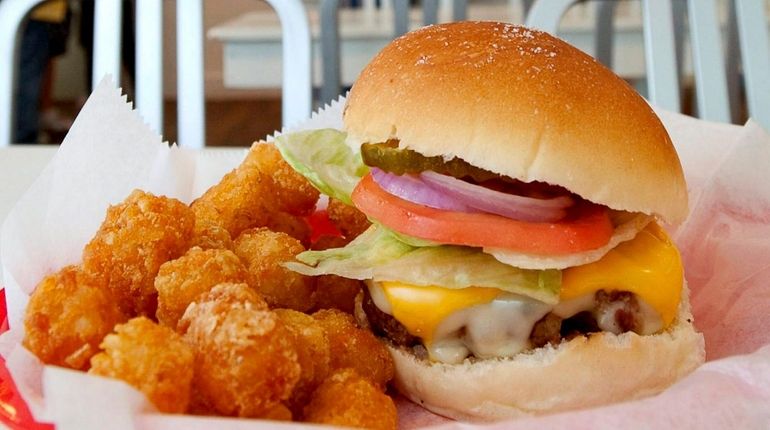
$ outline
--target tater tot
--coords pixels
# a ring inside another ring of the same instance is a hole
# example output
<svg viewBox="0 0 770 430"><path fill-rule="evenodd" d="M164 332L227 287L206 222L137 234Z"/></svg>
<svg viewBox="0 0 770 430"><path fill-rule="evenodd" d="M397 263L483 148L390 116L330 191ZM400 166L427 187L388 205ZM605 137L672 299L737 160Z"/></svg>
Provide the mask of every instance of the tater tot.
<svg viewBox="0 0 770 430"><path fill-rule="evenodd" d="M265 227L272 231L285 233L296 239L306 248L310 246L311 230L310 226L304 218L286 213L282 212L275 212L270 215Z"/></svg>
<svg viewBox="0 0 770 430"><path fill-rule="evenodd" d="M253 417L273 416L279 404L288 399L300 377L300 372L294 336L274 312L268 311L256 293L244 284L222 284L215 287L189 306L178 327L185 332L185 339L193 348L195 357L193 387L199 402L211 408L218 414L230 416Z"/></svg>
<svg viewBox="0 0 770 430"><path fill-rule="evenodd" d="M339 426L394 430L397 426L397 411L393 400L370 382L351 369L344 369L338 371L325 380L313 394L309 403L304 409L304 421Z"/></svg>
<svg viewBox="0 0 770 430"><path fill-rule="evenodd" d="M159 322L175 330L179 321L189 304L193 302L198 296L209 291L215 286L222 283L245 283L248 279L248 272L239 258L230 250L215 249L203 250L194 246L182 257L165 263L161 266L155 281L155 287L158 292L158 307L156 315Z"/></svg>
<svg viewBox="0 0 770 430"><path fill-rule="evenodd" d="M127 319L121 311L111 293L103 286L97 286L83 276L77 266L67 266L56 273L48 276L40 282L31 296L26 311L24 323L25 331L23 345L45 363L80 370L87 370L90 358L99 351L99 345L105 335L111 332L115 325Z"/></svg>
<svg viewBox="0 0 770 430"><path fill-rule="evenodd" d="M222 225L213 223L207 223L204 218L198 219L196 214L196 221L190 245L192 247L198 247L202 249L232 249L233 242L229 232Z"/></svg>
<svg viewBox="0 0 770 430"><path fill-rule="evenodd" d="M214 416L218 414L216 410L206 402L205 398L197 391L194 385L192 386L191 393L190 402L187 411L185 412L186 414L203 416Z"/></svg>
<svg viewBox="0 0 770 430"><path fill-rule="evenodd" d="M196 244L222 243L223 237L217 232L212 230L210 226L218 226L227 230L232 238L236 238L242 231L252 228L269 226L275 213L287 213L294 216L306 215L313 211L319 195L306 179L294 171L281 157L277 149L272 144L254 144L241 165L223 177L221 181L209 189L191 205L196 217Z"/></svg>
<svg viewBox="0 0 770 430"><path fill-rule="evenodd" d="M263 174L257 169L240 166L224 176L220 182L209 189L190 205L195 215L195 222L199 233L205 233L209 225L220 226L229 232L230 236L234 238L244 230L257 226L262 226L266 224L269 212L265 208L265 199L269 201L270 191L272 184L271 179Z"/></svg>
<svg viewBox="0 0 770 430"><path fill-rule="evenodd" d="M329 342L325 331L321 325L311 316L300 312L288 309L276 309L275 312L282 321L295 336L299 363L301 368L300 378L288 402L290 409L296 412L300 412L308 400L310 395L325 378L329 372L330 356Z"/></svg>
<svg viewBox="0 0 770 430"><path fill-rule="evenodd" d="M337 309L352 314L355 307L355 297L362 291L363 283L358 280L340 277L335 275L323 275L315 277L316 285L316 303L315 310L326 309ZM345 239L335 236L326 235L319 238L311 247L315 250L323 250L331 248L344 247L346 243Z"/></svg>
<svg viewBox="0 0 770 430"><path fill-rule="evenodd" d="M336 199L330 198L327 210L330 221L332 222L343 235L347 241L352 240L370 227L371 223L363 213L353 206L344 203Z"/></svg>
<svg viewBox="0 0 770 430"><path fill-rule="evenodd" d="M234 251L246 265L250 276L249 284L267 301L271 308L288 308L300 311L309 311L315 304L315 283L313 278L296 273L282 266L285 262L294 261L296 255L305 250L299 241L284 233L273 232L265 228L246 230L234 242Z"/></svg>
<svg viewBox="0 0 770 430"><path fill-rule="evenodd" d="M122 380L135 387L146 395L159 411L169 413L183 413L187 408L189 403L193 373L193 354L191 349L176 332L166 327L159 325L144 317L138 317L115 327L115 333L105 337L101 345L103 351L92 358L89 373Z"/></svg>
<svg viewBox="0 0 770 430"><path fill-rule="evenodd" d="M358 280L345 278L334 275L321 275L316 278L316 310L327 309L337 309L352 315L355 307L355 297L362 291L363 283Z"/></svg>
<svg viewBox="0 0 770 430"><path fill-rule="evenodd" d="M273 193L274 207L279 211L300 216L310 214L314 209L319 197L319 192L312 186L308 180L298 173L283 159L275 145L262 142L253 143L243 164L247 166L254 166L272 179L274 184Z"/></svg>
<svg viewBox="0 0 770 430"><path fill-rule="evenodd" d="M83 270L86 275L109 287L115 296L122 311L129 316L143 315L154 317L157 305L157 294L153 284L161 264L180 256L188 249L194 225L194 217L192 211L178 200L135 190L125 201L108 209L106 217L95 236L86 246L83 253Z"/></svg>
<svg viewBox="0 0 770 430"><path fill-rule="evenodd" d="M331 357L330 364L332 371L350 367L382 389L394 377L394 366L392 358L386 346L382 343L369 331L356 326L353 316L337 310L330 309L316 312L312 315L325 329L329 340Z"/></svg>
<svg viewBox="0 0 770 430"><path fill-rule="evenodd" d="M236 284L230 283L224 283L214 287L207 293L199 297L196 301L203 303L213 311L218 313L222 310L226 310L233 306L240 306L258 310L269 310L268 305L262 297L245 283ZM183 325L179 330L186 331Z"/></svg>
<svg viewBox="0 0 770 430"><path fill-rule="evenodd" d="M316 250L324 250L334 248L339 248L347 246L348 241L344 238L340 236L336 236L325 234L317 238L311 245L311 249Z"/></svg>
<svg viewBox="0 0 770 430"><path fill-rule="evenodd" d="M260 417L261 419L277 421L292 421L293 417L292 411L284 404L278 403L266 412Z"/></svg>

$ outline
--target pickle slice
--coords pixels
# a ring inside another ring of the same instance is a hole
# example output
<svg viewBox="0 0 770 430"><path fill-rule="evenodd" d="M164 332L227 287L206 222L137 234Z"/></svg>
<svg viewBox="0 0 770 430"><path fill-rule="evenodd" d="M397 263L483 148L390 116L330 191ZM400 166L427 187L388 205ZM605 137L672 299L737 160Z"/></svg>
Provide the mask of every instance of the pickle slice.
<svg viewBox="0 0 770 430"><path fill-rule="evenodd" d="M473 166L457 157L446 161L440 156L427 157L409 149L399 149L397 140L390 140L383 143L364 143L361 148L361 153L364 163L371 167L377 167L385 171L399 175L408 174L416 174L428 170L457 178L471 178L476 184L496 179L501 179L507 182L513 180L498 174Z"/></svg>

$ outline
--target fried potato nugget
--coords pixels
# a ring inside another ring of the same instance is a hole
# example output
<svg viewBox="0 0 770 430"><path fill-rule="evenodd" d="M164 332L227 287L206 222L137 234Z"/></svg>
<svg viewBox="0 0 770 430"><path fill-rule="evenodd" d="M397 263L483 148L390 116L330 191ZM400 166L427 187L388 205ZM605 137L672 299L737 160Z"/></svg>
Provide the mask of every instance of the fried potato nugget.
<svg viewBox="0 0 770 430"><path fill-rule="evenodd" d="M103 351L92 358L89 373L122 380L135 387L146 395L159 411L170 413L183 413L187 408L189 403L193 373L193 352L178 334L169 328L159 325L144 317L138 317L115 327L115 333L105 337L101 345Z"/></svg>
<svg viewBox="0 0 770 430"><path fill-rule="evenodd" d="M275 207L278 211L298 216L309 215L314 209L319 197L319 192L312 186L308 180L294 170L282 157L275 145L263 142L257 142L252 145L247 156L244 161L244 166L254 166L272 179L274 184L273 192Z"/></svg>
<svg viewBox="0 0 770 430"><path fill-rule="evenodd" d="M300 312L288 309L276 309L275 312L288 329L295 335L299 363L301 368L300 378L288 402L289 408L294 411L297 415L301 415L302 408L308 401L311 394L326 377L329 372L330 358L330 348L328 338L322 326L311 316Z"/></svg>
<svg viewBox="0 0 770 430"><path fill-rule="evenodd" d="M344 203L336 199L330 198L327 210L330 221L332 222L343 235L348 242L350 241L368 229L371 223L363 213L353 206Z"/></svg>
<svg viewBox="0 0 770 430"><path fill-rule="evenodd" d="M108 209L106 217L95 236L86 246L83 253L83 271L99 283L108 286L115 296L122 311L129 316L144 315L154 317L157 305L157 295L154 285L154 280L161 265L182 255L188 249L194 225L193 212L179 200L134 190L125 201Z"/></svg>
<svg viewBox="0 0 770 430"><path fill-rule="evenodd" d="M209 291L215 286L222 283L247 283L248 275L246 268L238 257L231 250L217 249L203 250L197 247L193 247L186 254L179 258L165 263L161 266L154 284L158 294L158 307L156 315L159 322L176 330L178 321L182 316L190 303L194 301L201 295Z"/></svg>
<svg viewBox="0 0 770 430"><path fill-rule="evenodd" d="M40 282L31 296L26 311L24 323L25 331L23 345L46 364L62 366L78 370L87 370L90 358L99 351L99 344L115 325L128 320L119 309L110 292L104 287L93 284L91 280L84 277L77 266L67 266L56 273L48 276Z"/></svg>
<svg viewBox="0 0 770 430"><path fill-rule="evenodd" d="M323 382L313 394L310 402L304 409L304 419L309 422L342 426L374 429L393 430L397 428L397 411L393 400L368 380L360 376L353 369L343 369L336 372Z"/></svg>
<svg viewBox="0 0 770 430"><path fill-rule="evenodd" d="M272 231L285 233L296 239L306 248L310 246L311 232L310 226L303 217L297 216L282 212L277 212L271 214L265 227Z"/></svg>
<svg viewBox="0 0 770 430"><path fill-rule="evenodd" d="M285 262L294 261L296 255L305 250L299 241L284 233L270 231L266 227L244 231L234 242L234 252L246 264L250 277L249 283L257 292L263 296L271 308L288 308L304 312L312 309L315 304L315 283L313 278L292 271L282 266Z"/></svg>
<svg viewBox="0 0 770 430"><path fill-rule="evenodd" d="M263 416L259 417L262 419L276 421L292 421L293 417L293 413L286 405L279 403L266 412Z"/></svg>
<svg viewBox="0 0 770 430"><path fill-rule="evenodd" d="M196 220L190 245L192 247L198 247L202 249L232 249L233 241L229 232L220 224L211 222L207 223L205 217L198 218L196 213Z"/></svg>
<svg viewBox="0 0 770 430"><path fill-rule="evenodd" d="M352 314L355 308L355 298L362 291L363 283L358 280L340 277L335 275L322 275L315 278L316 286L316 303L315 310L328 309L338 309L344 312ZM345 238L326 235L319 238L311 247L315 250L323 250L331 248L344 247L346 243Z"/></svg>
<svg viewBox="0 0 770 430"><path fill-rule="evenodd" d="M196 301L209 307L215 312L227 311L231 307L236 306L247 307L252 309L269 311L268 305L261 295L256 292L245 283L233 284L235 283L225 283L216 286L207 293L201 296ZM180 327L183 331L187 330L186 326Z"/></svg>
<svg viewBox="0 0 770 430"><path fill-rule="evenodd" d="M324 250L334 248L339 248L347 246L348 241L344 238L340 236L336 236L325 234L317 238L315 242L311 245L311 249L316 250Z"/></svg>
<svg viewBox="0 0 770 430"><path fill-rule="evenodd" d="M277 315L267 309L265 302L245 284L220 284L191 304L180 321L179 328L185 332L184 338L195 350L193 388L197 399L220 415L247 417L275 416L279 404L289 398L300 377L301 371L294 336Z"/></svg>
<svg viewBox="0 0 770 430"><path fill-rule="evenodd" d="M337 309L349 314L353 314L355 307L355 297L362 291L363 285L361 281L341 277L334 275L323 275L316 277L316 304L315 309L319 310L326 309Z"/></svg>
<svg viewBox="0 0 770 430"><path fill-rule="evenodd" d="M330 309L316 312L312 315L322 326L326 331L329 340L331 357L330 365L332 371L346 368L350 368L382 389L394 377L394 364L391 356L385 345L378 340L370 331L357 327L353 316L337 310Z"/></svg>
<svg viewBox="0 0 770 430"><path fill-rule="evenodd" d="M224 176L220 182L209 189L191 204L195 217L196 241L201 242L209 241L222 242L221 233L217 227L226 230L232 238L236 237L244 230L257 226L263 226L267 223L269 212L265 209L272 199L270 192L272 185L272 180L257 169L240 166Z"/></svg>
<svg viewBox="0 0 770 430"><path fill-rule="evenodd" d="M256 142L252 147L241 165L226 175L219 183L208 190L191 205L196 217L196 243L205 244L210 242L222 243L224 238L211 226L218 226L227 230L233 239L246 229L270 225L272 214L282 212L297 216L307 215L313 210L318 199L319 194L306 179L294 171L281 157L274 145Z"/></svg>

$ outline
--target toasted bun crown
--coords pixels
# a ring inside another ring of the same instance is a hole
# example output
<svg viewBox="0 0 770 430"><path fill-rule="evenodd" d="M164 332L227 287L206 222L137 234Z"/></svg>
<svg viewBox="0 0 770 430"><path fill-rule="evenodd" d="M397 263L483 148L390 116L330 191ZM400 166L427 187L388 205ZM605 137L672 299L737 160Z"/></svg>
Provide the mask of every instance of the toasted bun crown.
<svg viewBox="0 0 770 430"><path fill-rule="evenodd" d="M399 139L401 147L412 149L426 156L458 157L476 166L525 181L540 181L563 186L589 200L617 209L656 215L670 222L681 222L687 215L687 192L680 163L667 132L648 104L625 82L585 53L546 33L508 24L489 22L460 22L426 27L397 39L382 50L363 71L350 93L344 116L345 126L351 138L363 142L382 142L388 139Z"/></svg>

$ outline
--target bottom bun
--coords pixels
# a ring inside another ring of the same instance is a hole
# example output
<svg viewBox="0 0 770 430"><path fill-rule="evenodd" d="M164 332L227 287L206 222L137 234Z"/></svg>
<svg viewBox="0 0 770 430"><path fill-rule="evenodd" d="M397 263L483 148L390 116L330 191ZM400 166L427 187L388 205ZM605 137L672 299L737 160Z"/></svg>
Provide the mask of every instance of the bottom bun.
<svg viewBox="0 0 770 430"><path fill-rule="evenodd" d="M619 335L600 333L577 337L554 346L547 346L504 359L467 360L460 364L443 364L416 358L409 348L390 347L396 367L395 388L414 402L438 414L458 420L473 421L490 421L584 408L644 397L660 392L680 378L690 373L704 361L704 337L693 328L687 289L685 284L677 318L667 330L659 334L642 336L629 332Z"/></svg>

